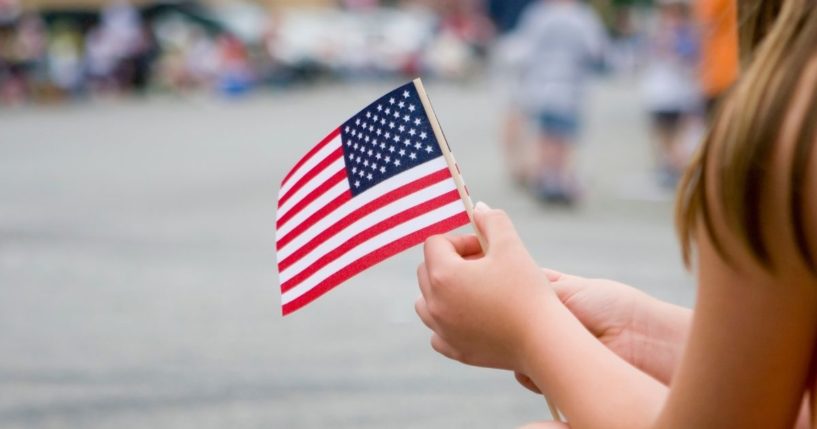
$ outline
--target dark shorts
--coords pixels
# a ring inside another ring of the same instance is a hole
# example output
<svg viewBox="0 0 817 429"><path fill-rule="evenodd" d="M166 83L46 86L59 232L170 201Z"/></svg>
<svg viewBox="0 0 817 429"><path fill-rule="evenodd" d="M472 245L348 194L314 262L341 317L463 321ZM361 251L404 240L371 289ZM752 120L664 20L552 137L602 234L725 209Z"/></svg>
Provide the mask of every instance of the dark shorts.
<svg viewBox="0 0 817 429"><path fill-rule="evenodd" d="M668 132L674 132L679 128L682 117L682 112L675 110L667 110L665 111L655 111L651 112L652 121L655 128Z"/></svg>
<svg viewBox="0 0 817 429"><path fill-rule="evenodd" d="M540 112L536 118L541 132L547 135L565 139L571 143L578 132L579 122L577 115L573 114L550 112Z"/></svg>

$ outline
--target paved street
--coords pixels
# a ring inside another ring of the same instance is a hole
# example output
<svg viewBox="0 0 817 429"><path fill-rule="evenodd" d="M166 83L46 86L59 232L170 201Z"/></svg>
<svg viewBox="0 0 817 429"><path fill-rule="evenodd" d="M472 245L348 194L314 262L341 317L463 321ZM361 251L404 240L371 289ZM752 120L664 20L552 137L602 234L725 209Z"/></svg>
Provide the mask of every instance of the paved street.
<svg viewBox="0 0 817 429"><path fill-rule="evenodd" d="M391 87L384 85L321 86L230 101L204 96L181 98L167 97L0 110L0 428L509 428L548 416L544 400L517 386L510 373L465 367L442 358L428 347L429 333L412 312L418 292L413 275L421 253L415 248L354 278L291 317L281 318L274 252L274 224L276 187L288 167L326 132ZM672 226L672 196L652 186L647 135L634 83L616 79L594 85L579 162L587 184L586 204L574 211L547 209L510 184L500 160L498 100L481 80L463 85L427 84L429 93L474 197L510 212L534 256L545 266L583 275L616 278L674 302L690 305L694 295L693 281L682 269Z"/></svg>

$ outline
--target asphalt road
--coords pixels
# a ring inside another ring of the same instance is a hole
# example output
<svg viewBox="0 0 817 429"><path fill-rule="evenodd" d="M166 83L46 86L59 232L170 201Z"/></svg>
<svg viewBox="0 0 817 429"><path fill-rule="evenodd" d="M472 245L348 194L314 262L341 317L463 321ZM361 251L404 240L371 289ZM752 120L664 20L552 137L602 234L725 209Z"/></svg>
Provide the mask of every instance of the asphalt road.
<svg viewBox="0 0 817 429"><path fill-rule="evenodd" d="M510 373L461 366L434 353L428 345L429 334L412 312L418 290L413 277L421 253L415 248L363 273L292 316L280 317L274 250L274 214L277 185L287 168L328 130L391 87L384 83L322 86L228 101L206 96L89 102L76 105L0 110L0 428L501 428L548 417L545 401L516 385ZM584 204L576 210L552 210L537 203L507 180L497 141L501 101L482 80L463 85L426 84L473 195L511 214L532 252L542 265L573 273L619 279L673 302L690 305L694 296L693 280L682 269L672 227L672 196L652 185L650 153L644 119L632 81L614 80L593 84L579 161L588 191Z"/></svg>

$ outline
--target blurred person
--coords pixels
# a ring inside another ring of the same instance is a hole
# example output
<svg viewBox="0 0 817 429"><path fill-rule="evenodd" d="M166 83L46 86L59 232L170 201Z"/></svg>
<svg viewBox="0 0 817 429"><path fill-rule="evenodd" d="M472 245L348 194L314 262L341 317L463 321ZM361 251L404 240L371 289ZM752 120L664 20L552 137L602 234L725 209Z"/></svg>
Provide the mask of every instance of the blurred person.
<svg viewBox="0 0 817 429"><path fill-rule="evenodd" d="M535 170L526 180L536 196L545 202L571 204L577 201L580 189L574 165L575 147L580 128L587 73L599 68L604 61L603 54L607 39L605 30L596 12L587 5L576 0L541 0L531 5L524 13L516 37L520 44L521 74L517 97L529 116L536 125L538 153Z"/></svg>
<svg viewBox="0 0 817 429"><path fill-rule="evenodd" d="M701 36L700 83L707 115L711 116L719 101L736 80L738 73L738 42L737 9L735 0L695 0L694 9L695 15Z"/></svg>
<svg viewBox="0 0 817 429"><path fill-rule="evenodd" d="M83 37L78 28L71 21L58 21L53 27L47 46L47 64L49 80L57 91L58 96L68 96L75 97L80 95L83 89L84 68L83 63Z"/></svg>
<svg viewBox="0 0 817 429"><path fill-rule="evenodd" d="M643 78L643 88L646 105L650 115L652 133L654 137L657 160L657 173L660 184L669 188L674 187L689 158L690 154L687 137L692 132L700 105L700 98L696 75L698 64L698 41L694 26L689 14L689 5L683 0L662 0L658 6L656 26L649 36L649 55L648 62Z"/></svg>
<svg viewBox="0 0 817 429"><path fill-rule="evenodd" d="M254 72L249 61L249 56L246 48L238 38L230 34L223 34L216 40L216 48L218 52L218 85L223 94L234 96L243 94L249 91L252 87L254 83Z"/></svg>
<svg viewBox="0 0 817 429"><path fill-rule="evenodd" d="M677 198L676 223L685 266L696 271L698 290L694 310L678 307L616 282L583 278L541 269L530 256L507 214L478 203L473 217L484 241L474 235L430 237L425 244L423 262L416 271L421 294L414 307L421 320L432 331L431 346L442 355L469 365L515 371L518 380L525 386L554 400L569 422L541 422L524 427L528 429L562 429L817 428L817 193L817 62L817 3L811 0L745 0L740 7L748 7L747 30L741 36L748 66L736 86L724 100L699 154L687 170Z"/></svg>
<svg viewBox="0 0 817 429"><path fill-rule="evenodd" d="M115 61L114 76L116 85L121 89L143 89L147 81L147 59L150 49L147 33L138 10L126 0L115 0L102 10L100 29L100 42L107 45L104 49L110 52Z"/></svg>

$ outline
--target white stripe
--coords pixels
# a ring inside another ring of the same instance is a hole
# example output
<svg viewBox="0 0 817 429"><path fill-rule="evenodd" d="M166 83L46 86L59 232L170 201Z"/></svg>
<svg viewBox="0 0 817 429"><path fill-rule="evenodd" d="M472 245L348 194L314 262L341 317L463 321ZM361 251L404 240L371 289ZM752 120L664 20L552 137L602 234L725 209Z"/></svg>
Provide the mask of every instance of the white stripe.
<svg viewBox="0 0 817 429"><path fill-rule="evenodd" d="M309 171L316 165L341 146L342 142L340 133L328 143L324 147L314 154L292 174L286 182L282 183L279 193L279 198L285 195L287 191L305 175Z"/></svg>
<svg viewBox="0 0 817 429"><path fill-rule="evenodd" d="M357 246L339 258L323 267L297 286L282 294L282 304L284 305L296 299L336 272L344 268L356 260L386 245L421 229L465 211L462 201L457 200L439 208L397 226Z"/></svg>
<svg viewBox="0 0 817 429"><path fill-rule="evenodd" d="M316 261L358 234L385 220L422 203L456 189L454 181L449 179L418 191L401 198L359 219L322 243L289 267L279 273L280 283L286 282L311 265ZM285 256L279 256L279 261L283 260Z"/></svg>
<svg viewBox="0 0 817 429"><path fill-rule="evenodd" d="M313 201L277 229L276 235L279 239L283 237L315 212L329 203L343 193L349 191L349 185L347 180L342 180Z"/></svg>
<svg viewBox="0 0 817 429"><path fill-rule="evenodd" d="M287 201L278 207L277 215L277 219L283 216L294 206L307 195L337 173L345 169L344 158L341 156L316 175L305 184L298 191L291 195Z"/></svg>
<svg viewBox="0 0 817 429"><path fill-rule="evenodd" d="M363 193L356 196L311 226L279 252L279 261L295 250L292 246L299 247L313 238L340 219L385 194L425 176L447 167L444 157L438 157L390 178L382 182ZM308 207L294 216L278 229L276 236L279 240L305 220L315 211ZM284 256L280 256L283 249L289 249L284 252Z"/></svg>

